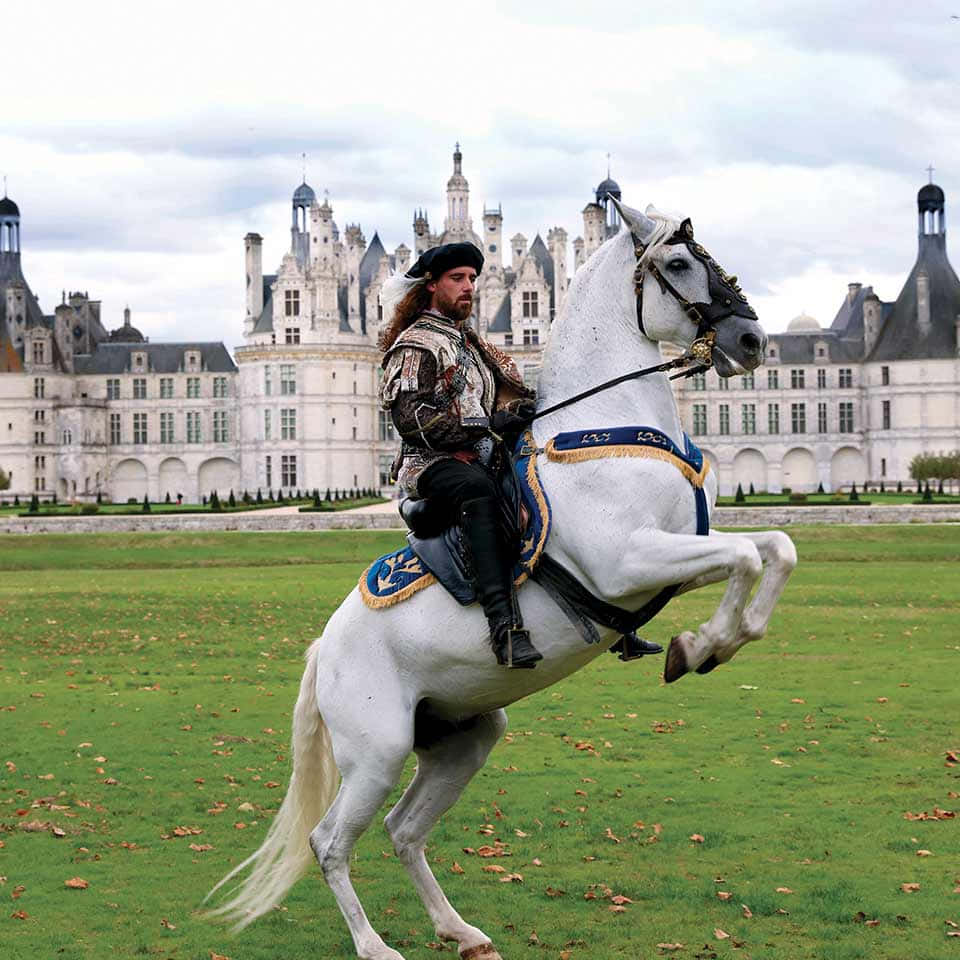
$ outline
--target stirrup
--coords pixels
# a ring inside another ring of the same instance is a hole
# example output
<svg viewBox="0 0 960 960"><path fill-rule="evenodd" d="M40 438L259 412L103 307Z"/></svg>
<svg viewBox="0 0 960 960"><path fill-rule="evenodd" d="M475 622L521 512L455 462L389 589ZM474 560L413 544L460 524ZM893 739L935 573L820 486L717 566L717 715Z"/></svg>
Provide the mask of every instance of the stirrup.
<svg viewBox="0 0 960 960"><path fill-rule="evenodd" d="M610 653L617 653L620 660L626 662L641 658L646 655L658 654L663 652L662 646L654 642L645 640L637 636L635 632L623 635L610 649Z"/></svg>
<svg viewBox="0 0 960 960"><path fill-rule="evenodd" d="M532 644L529 633L525 628L506 625L496 629L494 637L494 651L498 664L513 669L533 669L538 661L543 659L542 655Z"/></svg>

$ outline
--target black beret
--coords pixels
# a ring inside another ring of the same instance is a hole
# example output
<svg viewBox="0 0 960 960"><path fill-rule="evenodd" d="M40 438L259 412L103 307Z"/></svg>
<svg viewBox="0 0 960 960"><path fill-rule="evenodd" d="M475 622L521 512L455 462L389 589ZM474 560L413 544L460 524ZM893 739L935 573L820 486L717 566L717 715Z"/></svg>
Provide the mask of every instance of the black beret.
<svg viewBox="0 0 960 960"><path fill-rule="evenodd" d="M449 270L465 266L473 267L480 274L484 261L482 253L473 243L461 242L440 245L426 250L408 272L407 277L436 279Z"/></svg>

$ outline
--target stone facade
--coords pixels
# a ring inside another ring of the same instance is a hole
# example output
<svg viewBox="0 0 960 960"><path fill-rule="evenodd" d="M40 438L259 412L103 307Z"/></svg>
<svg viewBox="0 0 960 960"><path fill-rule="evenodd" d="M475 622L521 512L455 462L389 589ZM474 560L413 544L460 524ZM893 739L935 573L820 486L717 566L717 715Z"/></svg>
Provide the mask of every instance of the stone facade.
<svg viewBox="0 0 960 960"><path fill-rule="evenodd" d="M917 260L896 301L883 303L868 285L851 283L831 327L824 329L811 317L802 314L792 321L786 333L771 335L764 366L747 376L721 381L713 371L678 383L677 393L684 424L718 471L721 494L734 494L738 485L776 493L786 488L797 492L834 491L883 482L887 490L909 480L911 459L918 454L960 450L960 283L947 258L945 242L945 199L941 188L928 183L918 193L919 223Z"/></svg>

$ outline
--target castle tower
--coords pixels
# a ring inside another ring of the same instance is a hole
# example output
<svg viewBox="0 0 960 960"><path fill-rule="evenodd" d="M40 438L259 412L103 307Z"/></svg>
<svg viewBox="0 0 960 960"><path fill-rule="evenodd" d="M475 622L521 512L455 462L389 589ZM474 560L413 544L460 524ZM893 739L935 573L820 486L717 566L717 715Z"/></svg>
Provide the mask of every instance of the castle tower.
<svg viewBox="0 0 960 960"><path fill-rule="evenodd" d="M554 316L560 315L567 288L567 242L568 236L565 230L560 226L550 229L548 233L547 244L553 264L554 284Z"/></svg>
<svg viewBox="0 0 960 960"><path fill-rule="evenodd" d="M15 256L19 258L20 250L20 214L18 206L4 194L0 202L0 256Z"/></svg>
<svg viewBox="0 0 960 960"><path fill-rule="evenodd" d="M360 304L360 262L366 246L365 239L359 224L348 224L345 229L346 257L348 321L352 329L358 333L361 329Z"/></svg>
<svg viewBox="0 0 960 960"><path fill-rule="evenodd" d="M599 203L591 202L583 208L584 240L584 260L588 259L602 244L606 238L605 211Z"/></svg>
<svg viewBox="0 0 960 960"><path fill-rule="evenodd" d="M415 213L413 222L414 236L414 252L417 258L430 247L430 230L427 215L425 211L418 209Z"/></svg>
<svg viewBox="0 0 960 960"><path fill-rule="evenodd" d="M462 173L462 155L457 142L453 156L454 170L447 184L447 216L444 223L445 242L470 241L473 232L469 212L469 185Z"/></svg>
<svg viewBox="0 0 960 960"><path fill-rule="evenodd" d="M309 215L310 208L316 201L316 196L313 190L305 181L293 193L292 204L291 252L296 258L302 270L307 267L310 250Z"/></svg>
<svg viewBox="0 0 960 960"><path fill-rule="evenodd" d="M484 209L483 219L484 227L483 241L484 245L483 251L485 259L485 269L491 272L500 272L502 268L502 224L503 220L501 207L499 203L497 208Z"/></svg>
<svg viewBox="0 0 960 960"><path fill-rule="evenodd" d="M619 230L620 226L619 215L613 202L614 197L618 202L621 198L621 191L619 185L609 176L609 166L607 178L598 185L595 192L596 204L604 210L604 239L614 236Z"/></svg>
<svg viewBox="0 0 960 960"><path fill-rule="evenodd" d="M254 327L262 312L263 308L262 237L258 234L251 232L244 237L245 249L246 279L246 311L244 323L244 337L252 334Z"/></svg>
<svg viewBox="0 0 960 960"><path fill-rule="evenodd" d="M527 252L527 238L521 233L517 233L511 240L512 261L511 265L514 272L519 272L520 266Z"/></svg>

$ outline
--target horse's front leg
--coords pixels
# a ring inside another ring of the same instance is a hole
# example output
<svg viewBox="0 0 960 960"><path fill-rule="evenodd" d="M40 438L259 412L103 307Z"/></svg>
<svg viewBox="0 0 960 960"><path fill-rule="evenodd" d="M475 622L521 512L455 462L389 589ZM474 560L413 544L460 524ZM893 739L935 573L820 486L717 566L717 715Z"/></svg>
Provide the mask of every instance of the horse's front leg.
<svg viewBox="0 0 960 960"><path fill-rule="evenodd" d="M757 545L749 537L734 535L720 537L674 534L643 528L631 534L624 557L606 578L608 583L595 583L602 595L614 602L618 598L679 583L729 581L723 599L711 618L695 632L686 631L672 639L668 652L664 675L666 681L671 682L701 665L735 642L752 589L762 572L761 555Z"/></svg>
<svg viewBox="0 0 960 960"><path fill-rule="evenodd" d="M781 531L769 531L733 534L711 531L710 536L715 538L732 537L746 537L756 545L763 564L763 573L756 592L744 611L739 627L732 643L719 650L706 662L698 667L698 672L706 672L714 666L729 661L743 644L761 639L765 636L772 615L784 587L797 563L796 549L790 537ZM680 590L680 594L725 579L723 572L715 572L713 576L703 576L685 584ZM704 669L709 662L708 670Z"/></svg>

